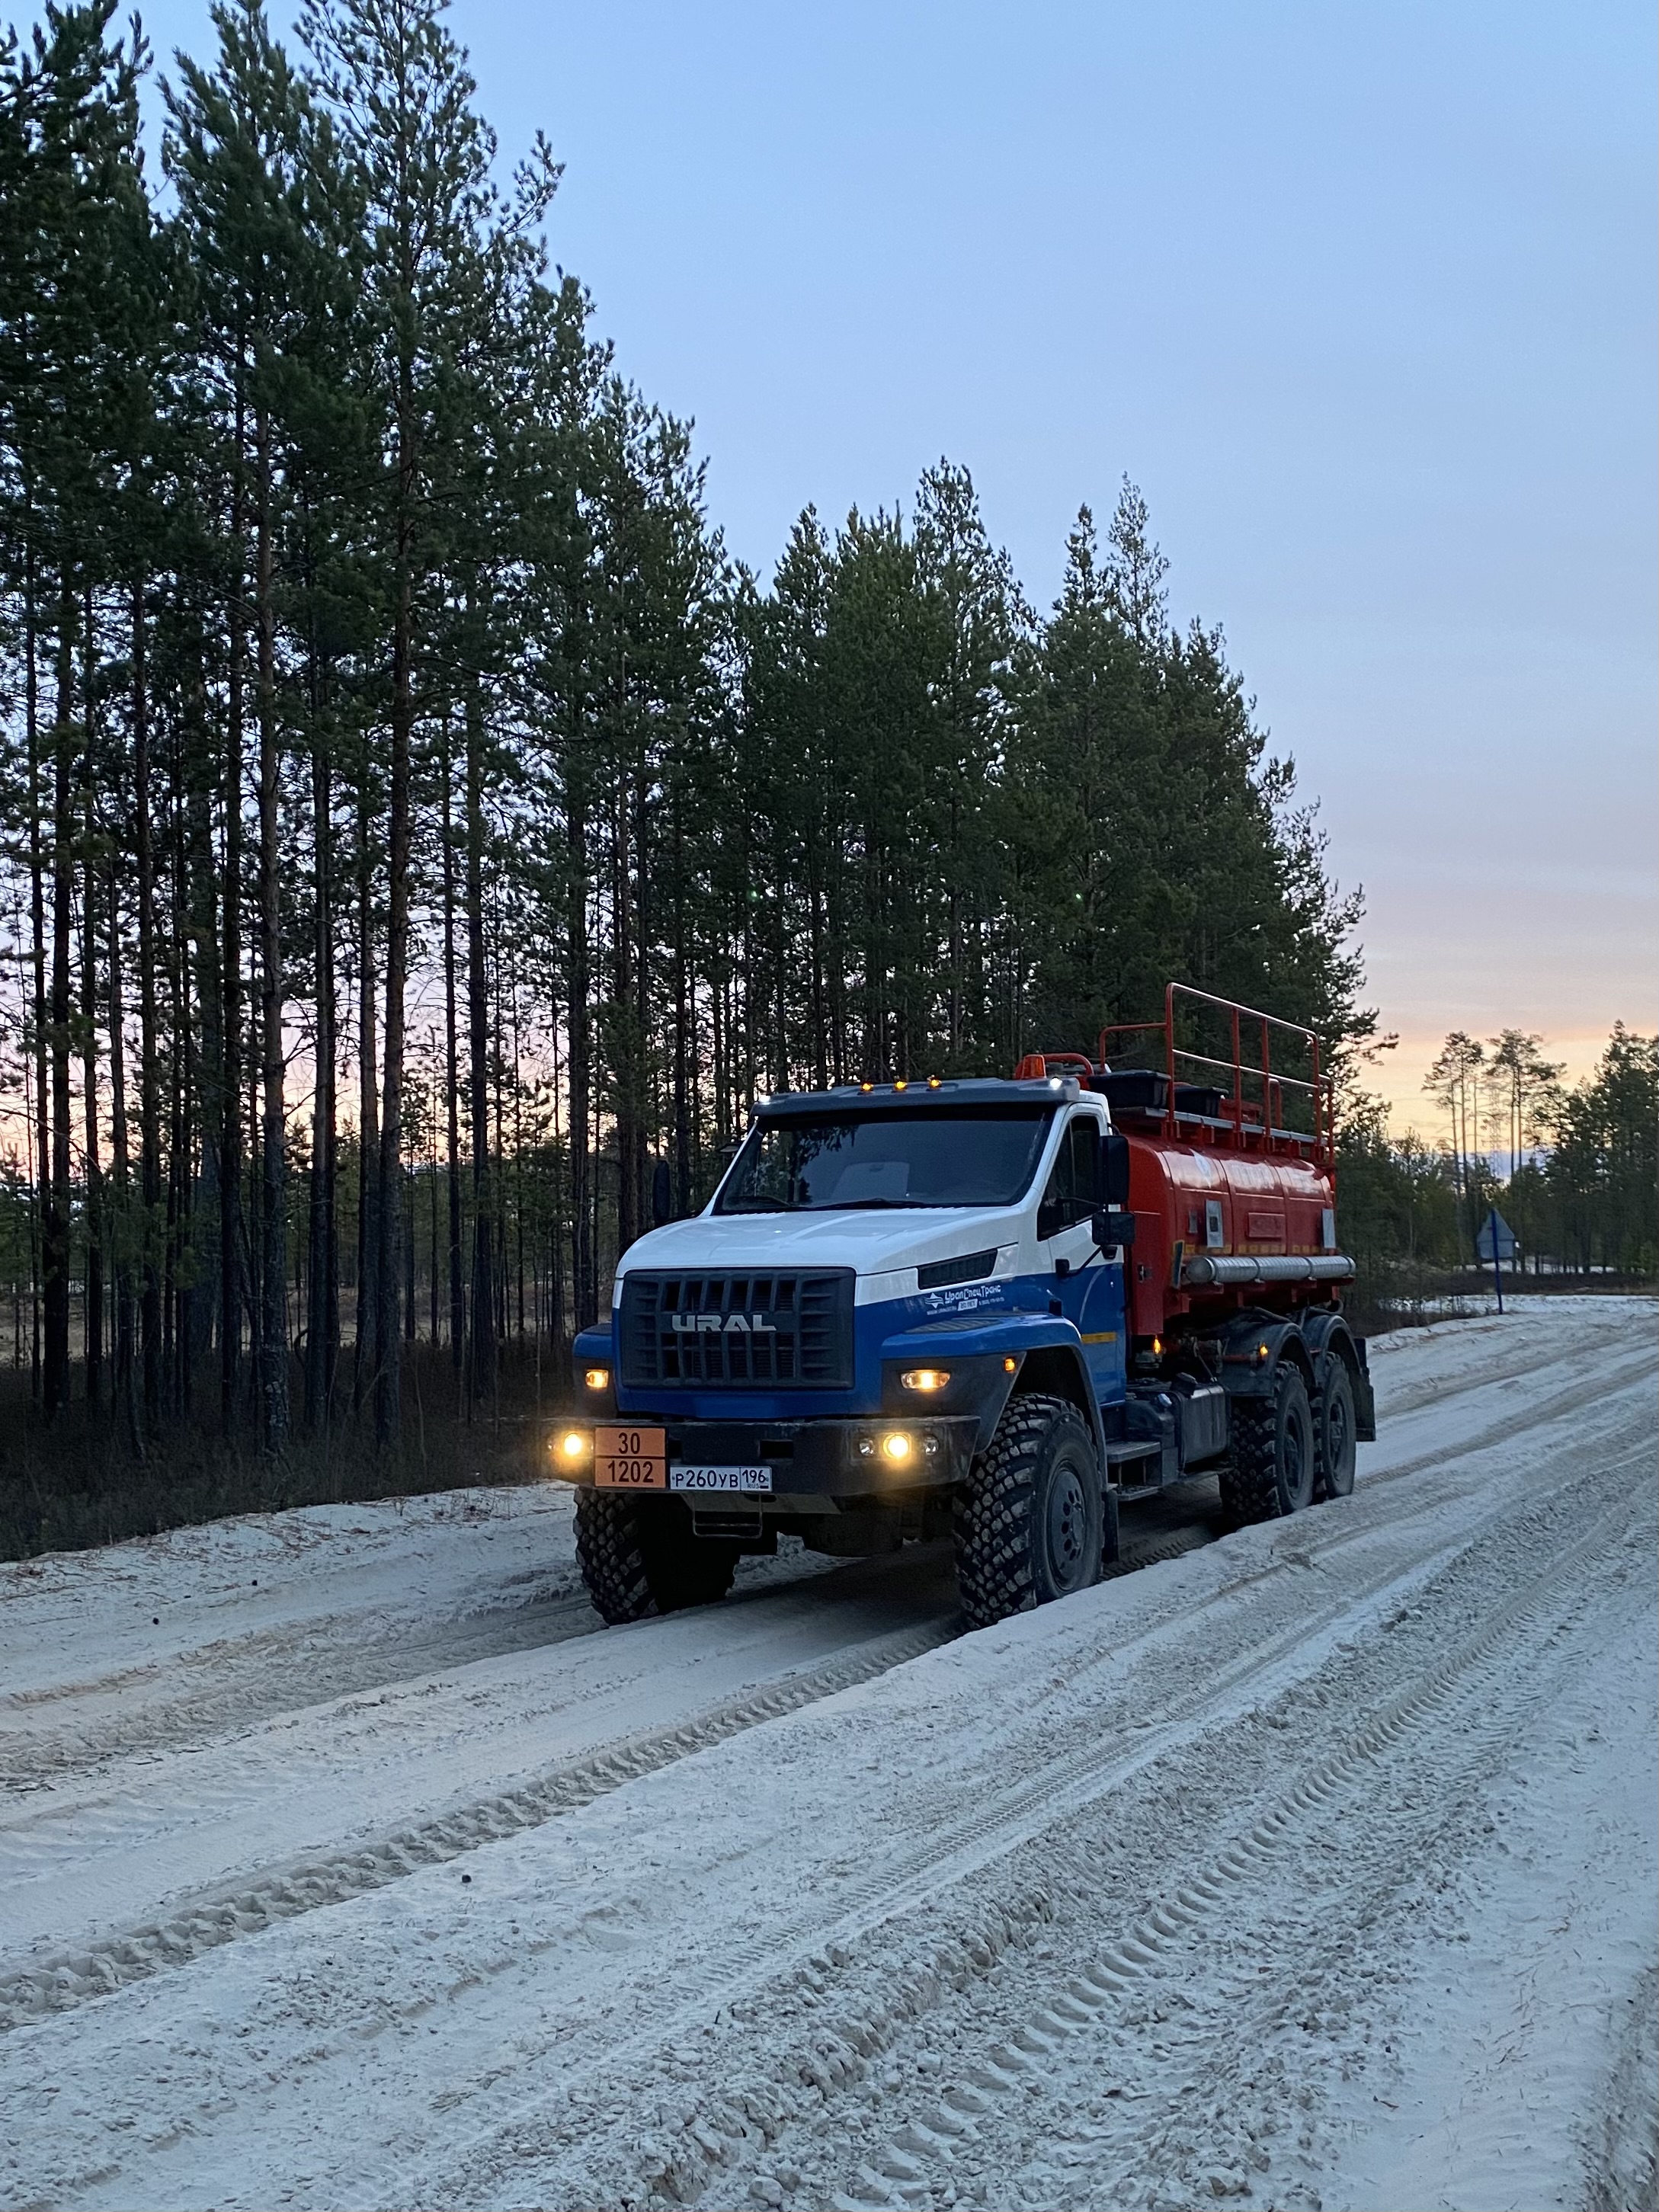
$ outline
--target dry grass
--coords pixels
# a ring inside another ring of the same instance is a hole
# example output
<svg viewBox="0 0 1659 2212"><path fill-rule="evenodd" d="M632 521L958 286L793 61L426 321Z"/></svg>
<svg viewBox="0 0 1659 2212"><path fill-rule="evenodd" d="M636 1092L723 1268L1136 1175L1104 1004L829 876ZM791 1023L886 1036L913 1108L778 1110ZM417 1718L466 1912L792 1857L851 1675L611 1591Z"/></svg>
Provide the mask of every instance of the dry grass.
<svg viewBox="0 0 1659 2212"><path fill-rule="evenodd" d="M546 1428L568 1395L556 1385L567 1364L544 1350L539 1376L526 1347L507 1346L495 1402L475 1409L470 1420L447 1350L424 1343L406 1348L403 1373L404 1437L393 1450L375 1451L368 1409L355 1419L350 1409L350 1358L343 1358L338 1415L331 1434L319 1438L295 1433L280 1457L266 1457L245 1437L228 1438L217 1428L216 1376L206 1377L194 1415L169 1422L161 1437L138 1455L113 1413L87 1407L80 1371L73 1376L74 1402L50 1425L33 1408L27 1370L0 1370L0 1559L87 1547L232 1515L423 1492L467 1485L520 1482L533 1477ZM303 1390L297 1364L290 1379L296 1422Z"/></svg>
<svg viewBox="0 0 1659 2212"><path fill-rule="evenodd" d="M376 1452L368 1414L350 1413L350 1356L343 1358L338 1419L326 1437L295 1435L282 1456L265 1457L244 1436L228 1439L217 1429L216 1375L204 1377L196 1416L174 1421L141 1457L132 1450L115 1415L88 1410L77 1370L71 1407L50 1426L33 1409L27 1370L0 1369L0 1559L91 1547L233 1515L425 1492L464 1486L516 1483L535 1478L547 1428L568 1405L566 1359L544 1350L539 1368L527 1346L505 1346L495 1401L468 1415L447 1351L424 1340L404 1350L403 1440L395 1449ZM1394 1265L1367 1267L1344 1304L1358 1330L1369 1335L1423 1324L1483 1303L1488 1285L1470 1273ZM1654 1290L1650 1281L1564 1274L1506 1280L1506 1296ZM291 1376L291 1401L298 1413L303 1394L297 1363Z"/></svg>

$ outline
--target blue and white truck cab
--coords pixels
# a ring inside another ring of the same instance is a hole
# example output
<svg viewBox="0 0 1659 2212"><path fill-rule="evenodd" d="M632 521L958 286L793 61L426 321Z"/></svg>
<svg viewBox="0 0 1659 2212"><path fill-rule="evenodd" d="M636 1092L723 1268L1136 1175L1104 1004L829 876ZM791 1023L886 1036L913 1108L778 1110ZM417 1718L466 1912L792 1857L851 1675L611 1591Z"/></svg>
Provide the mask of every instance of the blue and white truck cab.
<svg viewBox="0 0 1659 2212"><path fill-rule="evenodd" d="M647 1234L621 1256L609 1323L580 1334L574 1351L581 1414L550 1439L553 1472L578 1484L577 1536L583 1573L597 1608L613 1623L724 1595L741 1555L774 1551L781 1533L836 1557L881 1553L914 1540L952 1537L965 1613L979 1625L1087 1586L1117 1554L1117 1504L1226 1454L1230 1437L1220 1355L1174 1374L1129 1338L1125 1267L1133 1252L1127 1138L1115 1130L1108 1097L1070 1075L856 1085L763 1099L739 1151L702 1213ZM1313 1475L1312 1430L1301 1437Z"/></svg>

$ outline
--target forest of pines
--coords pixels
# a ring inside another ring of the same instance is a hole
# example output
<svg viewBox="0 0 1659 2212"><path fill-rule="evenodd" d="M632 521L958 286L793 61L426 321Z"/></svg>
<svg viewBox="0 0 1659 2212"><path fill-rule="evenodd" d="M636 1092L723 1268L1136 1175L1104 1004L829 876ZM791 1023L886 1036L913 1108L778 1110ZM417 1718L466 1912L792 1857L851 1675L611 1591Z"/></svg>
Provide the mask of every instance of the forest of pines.
<svg viewBox="0 0 1659 2212"><path fill-rule="evenodd" d="M588 295L546 258L558 172L543 143L507 177L438 0L310 0L287 52L254 0L215 7L212 52L161 70L159 161L140 128L149 55L99 1L55 8L0 50L0 806L7 1275L39 1422L89 1420L135 1462L169 1437L222 1431L278 1457L307 1436L406 1448L421 1349L454 1413L495 1401L504 1352L556 1370L573 1328L594 1317L616 1254L659 1215L700 1203L757 1092L871 1076L1008 1071L1018 1054L1155 1011L1172 975L1352 1039L1364 1031L1345 903L1214 630L1172 627L1144 504L1127 483L1103 534L1079 512L1053 611L1035 613L986 531L966 470L941 463L902 511L799 520L769 586L731 556L708 518L690 430L636 390L594 333Z"/></svg>

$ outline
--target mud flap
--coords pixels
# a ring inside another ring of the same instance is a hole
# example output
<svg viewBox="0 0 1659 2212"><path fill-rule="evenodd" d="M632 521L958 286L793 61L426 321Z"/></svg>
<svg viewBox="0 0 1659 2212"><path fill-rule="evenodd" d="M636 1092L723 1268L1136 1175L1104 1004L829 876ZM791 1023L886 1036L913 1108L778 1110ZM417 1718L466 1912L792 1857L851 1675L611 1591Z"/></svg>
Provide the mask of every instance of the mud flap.
<svg viewBox="0 0 1659 2212"><path fill-rule="evenodd" d="M1358 1369L1350 1370L1355 1404L1355 1434L1357 1442L1369 1443L1376 1440L1376 1433L1374 1389L1368 1372L1363 1363Z"/></svg>

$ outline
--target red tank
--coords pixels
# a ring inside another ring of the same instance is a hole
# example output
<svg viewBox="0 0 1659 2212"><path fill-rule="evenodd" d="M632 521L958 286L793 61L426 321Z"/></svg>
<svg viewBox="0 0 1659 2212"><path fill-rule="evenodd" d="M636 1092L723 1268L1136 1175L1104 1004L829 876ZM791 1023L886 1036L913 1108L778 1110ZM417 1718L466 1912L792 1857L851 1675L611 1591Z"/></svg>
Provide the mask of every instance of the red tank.
<svg viewBox="0 0 1659 2212"><path fill-rule="evenodd" d="M1163 1022L1115 1025L1102 1033L1097 1061L1071 1053L1034 1055L1021 1064L1022 1075L1063 1066L1107 1097L1114 1125L1129 1139L1129 1205L1135 1216L1135 1243L1126 1254L1131 1334L1140 1340L1165 1335L1184 1316L1201 1326L1245 1305L1287 1312L1314 1301L1325 1304L1355 1270L1338 1248L1334 1191L1333 1087L1313 1031L1184 986L1170 985ZM1142 1039L1139 1054L1152 1066L1115 1069L1108 1063L1113 1038ZM1190 1042L1177 1043L1177 1018Z"/></svg>

